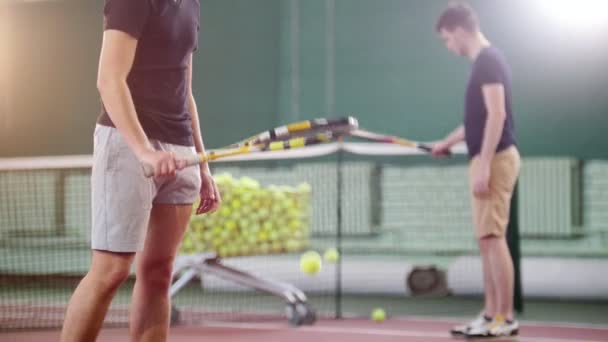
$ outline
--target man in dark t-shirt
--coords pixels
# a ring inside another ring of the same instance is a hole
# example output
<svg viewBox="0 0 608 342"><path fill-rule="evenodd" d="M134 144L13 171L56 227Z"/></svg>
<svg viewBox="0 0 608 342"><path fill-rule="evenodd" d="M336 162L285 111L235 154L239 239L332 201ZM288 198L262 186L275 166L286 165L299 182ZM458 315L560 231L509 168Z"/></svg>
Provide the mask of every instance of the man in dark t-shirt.
<svg viewBox="0 0 608 342"><path fill-rule="evenodd" d="M109 306L118 288L129 277L132 264L137 253L136 277L130 309L130 337L132 341L163 341L167 339L170 307L169 288L171 284L174 258L189 221L193 204L200 198L197 214L215 210L220 202L219 192L206 163L198 167L185 167L184 154L205 153L192 86L192 55L197 48L200 8L199 0L104 0L104 30L97 84L102 100L102 110L95 129L92 179L92 223L91 238L92 258L90 269L73 294L66 312L61 341L95 341ZM149 164L154 170L155 178L145 178L141 163Z"/></svg>
<svg viewBox="0 0 608 342"><path fill-rule="evenodd" d="M458 127L444 139L433 146L433 154L438 156L445 155L453 145L464 140L467 146L470 159L469 178L475 235L478 240L483 267L483 276L485 295L485 306L479 316L468 324L452 328L452 334L471 337L504 336L517 335L519 327L513 316L513 295L514 277L513 264L505 237L509 217L510 203L520 166L520 157L515 144L512 104L511 76L509 67L503 54L489 42L481 32L477 16L471 7L463 3L454 3L444 10L437 23L436 30L448 49L456 55L466 57L473 62L466 90L464 112L464 124Z"/></svg>
<svg viewBox="0 0 608 342"><path fill-rule="evenodd" d="M148 138L179 145L194 146L192 134L191 115L188 105L188 68L191 54L197 49L198 43L199 15L200 8L197 0L141 0L119 1L106 1L104 21L104 30L120 30L138 39L134 60L127 79L128 84L139 121ZM101 125L115 127L105 105L104 104L97 122Z"/></svg>

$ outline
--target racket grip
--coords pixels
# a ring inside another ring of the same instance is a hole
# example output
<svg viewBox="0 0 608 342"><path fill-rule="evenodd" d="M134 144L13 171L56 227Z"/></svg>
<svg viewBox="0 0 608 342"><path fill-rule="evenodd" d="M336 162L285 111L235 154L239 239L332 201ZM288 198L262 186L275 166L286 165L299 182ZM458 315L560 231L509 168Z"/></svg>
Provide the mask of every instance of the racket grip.
<svg viewBox="0 0 608 342"><path fill-rule="evenodd" d="M419 149L425 152L430 153L432 152L432 147L428 145L424 144L419 144L417 145L418 149Z"/></svg>
<svg viewBox="0 0 608 342"><path fill-rule="evenodd" d="M186 163L186 167L197 165L199 165L203 160L199 154L190 154L188 155L183 155L179 156L179 159L183 159ZM154 168L152 165L146 164L142 164L143 172L144 170L144 175L149 178L150 177L154 176Z"/></svg>
<svg viewBox="0 0 608 342"><path fill-rule="evenodd" d="M417 145L418 149L419 149L427 153L432 153L432 146L425 144L419 144ZM451 157L452 155L451 151L446 151L446 152L442 154L442 156L447 157Z"/></svg>

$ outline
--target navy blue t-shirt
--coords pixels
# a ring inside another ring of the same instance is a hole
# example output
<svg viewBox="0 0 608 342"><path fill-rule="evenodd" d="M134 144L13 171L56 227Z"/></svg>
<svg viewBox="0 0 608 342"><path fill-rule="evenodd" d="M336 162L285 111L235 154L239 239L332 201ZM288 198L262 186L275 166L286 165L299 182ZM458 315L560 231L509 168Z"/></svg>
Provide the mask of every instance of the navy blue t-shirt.
<svg viewBox="0 0 608 342"><path fill-rule="evenodd" d="M127 81L141 125L149 138L169 143L187 146L193 146L191 118L187 103L188 85L188 69L189 57L197 48L200 13L199 0L105 0L104 15L104 30L119 30L127 33L138 40L134 61ZM104 107L97 123L108 126L114 126Z"/></svg>
<svg viewBox="0 0 608 342"><path fill-rule="evenodd" d="M493 47L487 47L482 50L474 62L466 90L464 122L465 132L465 138L469 155L472 158L481 152L483 138L485 125L488 113L485 104L482 91L482 86L489 84L502 84L504 88L505 94L506 116L504 126L496 151L497 152L501 151L515 144L512 105L511 74L510 69L504 56L499 50Z"/></svg>

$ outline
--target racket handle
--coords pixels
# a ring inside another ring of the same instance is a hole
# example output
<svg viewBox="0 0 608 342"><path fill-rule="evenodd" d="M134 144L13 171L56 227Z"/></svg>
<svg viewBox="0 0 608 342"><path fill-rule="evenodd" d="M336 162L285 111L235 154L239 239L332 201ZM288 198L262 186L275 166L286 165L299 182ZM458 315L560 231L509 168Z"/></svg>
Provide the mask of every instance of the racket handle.
<svg viewBox="0 0 608 342"><path fill-rule="evenodd" d="M432 146L431 146L424 144L419 144L417 145L418 149L419 149L425 152L430 153L432 152Z"/></svg>
<svg viewBox="0 0 608 342"><path fill-rule="evenodd" d="M195 165L199 165L203 160L203 158L198 154L191 154L187 155L182 155L178 157L186 161L186 167L194 166ZM149 178L150 177L154 176L154 169L152 165L146 164L142 164L143 172L144 170L144 175Z"/></svg>
<svg viewBox="0 0 608 342"><path fill-rule="evenodd" d="M431 154L432 152L432 146L425 144L419 144L418 143L417 148L427 153ZM452 157L452 155L451 151L446 151L445 153L441 154L441 156L446 157Z"/></svg>

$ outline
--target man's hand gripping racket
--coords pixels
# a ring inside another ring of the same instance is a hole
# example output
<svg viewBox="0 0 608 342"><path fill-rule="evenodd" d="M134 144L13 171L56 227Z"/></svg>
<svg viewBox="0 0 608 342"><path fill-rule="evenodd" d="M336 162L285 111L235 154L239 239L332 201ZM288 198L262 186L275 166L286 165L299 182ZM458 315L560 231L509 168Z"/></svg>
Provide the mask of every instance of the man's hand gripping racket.
<svg viewBox="0 0 608 342"><path fill-rule="evenodd" d="M209 151L203 154L181 155L175 157L177 169L181 169L188 166L197 165L204 162L211 162L228 157L247 154L257 152L266 152L295 149L337 141L340 138L358 128L358 123L356 119L352 117L347 117L338 119L318 119L299 122L279 127L260 133L249 138L223 148ZM154 176L155 172L154 167L148 163L143 163L144 174L148 177Z"/></svg>

